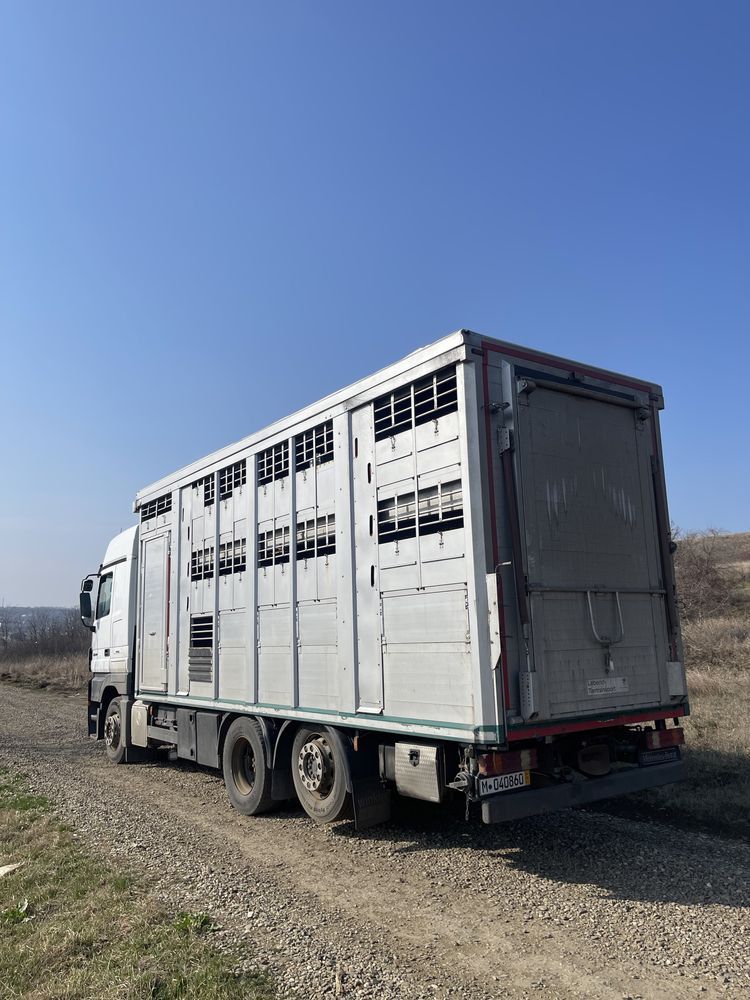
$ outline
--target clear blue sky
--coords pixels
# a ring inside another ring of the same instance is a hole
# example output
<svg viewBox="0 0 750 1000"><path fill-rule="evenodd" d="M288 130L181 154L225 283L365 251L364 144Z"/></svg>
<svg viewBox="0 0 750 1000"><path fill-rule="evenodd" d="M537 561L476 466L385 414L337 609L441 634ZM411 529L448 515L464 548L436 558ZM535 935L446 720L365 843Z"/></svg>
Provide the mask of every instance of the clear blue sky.
<svg viewBox="0 0 750 1000"><path fill-rule="evenodd" d="M454 329L464 327L662 382L667 400L663 426L672 517L685 528L750 529L748 374L750 367L750 5L746 2L418 2L64 3L0 0L0 601L74 604L81 575L97 567L109 536L132 522L131 501L138 487Z"/></svg>

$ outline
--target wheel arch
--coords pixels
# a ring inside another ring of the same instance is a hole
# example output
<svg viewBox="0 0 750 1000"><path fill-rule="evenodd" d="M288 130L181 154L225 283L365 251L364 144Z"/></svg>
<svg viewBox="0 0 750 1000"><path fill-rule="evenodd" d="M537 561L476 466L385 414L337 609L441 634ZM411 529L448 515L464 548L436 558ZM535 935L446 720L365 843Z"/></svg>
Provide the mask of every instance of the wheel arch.
<svg viewBox="0 0 750 1000"><path fill-rule="evenodd" d="M345 784L347 792L351 793L352 789L352 766L351 755L352 749L350 737L333 726L322 727L336 745L344 765L344 770Z"/></svg>
<svg viewBox="0 0 750 1000"><path fill-rule="evenodd" d="M292 778L291 763L291 753L294 736L298 729L300 724L297 720L285 720L277 732L273 750L272 763L272 780L271 793L273 798L278 801L292 798L296 795Z"/></svg>
<svg viewBox="0 0 750 1000"><path fill-rule="evenodd" d="M219 726L217 751L219 760L221 761L227 732L234 721L240 718L250 718L259 725L268 761L273 763L274 757L275 727L267 718L246 713L227 713L222 716Z"/></svg>
<svg viewBox="0 0 750 1000"><path fill-rule="evenodd" d="M112 684L108 684L102 691L99 703L97 726L97 739L103 739L104 735L104 725L108 709L112 701L116 698L122 696L122 693L116 685Z"/></svg>

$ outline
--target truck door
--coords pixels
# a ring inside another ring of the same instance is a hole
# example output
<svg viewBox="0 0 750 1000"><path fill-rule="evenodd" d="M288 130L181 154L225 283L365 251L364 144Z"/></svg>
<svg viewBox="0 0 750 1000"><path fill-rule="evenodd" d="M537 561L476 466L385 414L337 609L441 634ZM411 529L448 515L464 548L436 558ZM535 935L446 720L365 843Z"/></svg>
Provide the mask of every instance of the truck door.
<svg viewBox="0 0 750 1000"><path fill-rule="evenodd" d="M170 532L143 540L141 592L142 596L140 645L141 659L140 689L160 691L167 689L167 643L169 622L168 617Z"/></svg>
<svg viewBox="0 0 750 1000"><path fill-rule="evenodd" d="M95 629L92 644L92 672L110 672L110 662L112 639L112 613L113 569L109 569L100 576L95 609Z"/></svg>
<svg viewBox="0 0 750 1000"><path fill-rule="evenodd" d="M668 704L667 668L669 640L651 465L652 444L650 408L591 395L578 394L549 382L543 385L528 380L517 383L517 465L520 528L526 555L526 584L532 678L521 676L521 700L523 717L562 719Z"/></svg>

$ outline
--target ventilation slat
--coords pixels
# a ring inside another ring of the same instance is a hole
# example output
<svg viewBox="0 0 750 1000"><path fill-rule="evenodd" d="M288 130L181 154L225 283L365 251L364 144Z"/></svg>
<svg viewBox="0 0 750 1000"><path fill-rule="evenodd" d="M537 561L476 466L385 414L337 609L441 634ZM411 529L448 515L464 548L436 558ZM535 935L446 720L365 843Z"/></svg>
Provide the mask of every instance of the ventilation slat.
<svg viewBox="0 0 750 1000"><path fill-rule="evenodd" d="M213 614L203 614L201 615L192 615L190 621L190 647L197 649L213 649Z"/></svg>

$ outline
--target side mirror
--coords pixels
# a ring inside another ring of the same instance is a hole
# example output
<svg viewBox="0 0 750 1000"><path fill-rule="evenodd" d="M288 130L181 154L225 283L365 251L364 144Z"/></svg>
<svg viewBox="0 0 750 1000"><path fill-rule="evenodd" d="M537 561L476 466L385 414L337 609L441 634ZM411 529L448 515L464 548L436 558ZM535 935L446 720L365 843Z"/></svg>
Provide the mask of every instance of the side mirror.
<svg viewBox="0 0 750 1000"><path fill-rule="evenodd" d="M94 613L92 605L92 593L94 588L95 576L88 576L82 583L79 598L80 615L83 626L92 631L95 631L94 620Z"/></svg>

